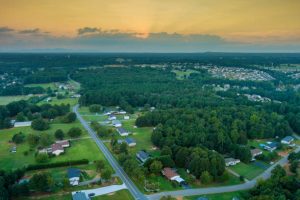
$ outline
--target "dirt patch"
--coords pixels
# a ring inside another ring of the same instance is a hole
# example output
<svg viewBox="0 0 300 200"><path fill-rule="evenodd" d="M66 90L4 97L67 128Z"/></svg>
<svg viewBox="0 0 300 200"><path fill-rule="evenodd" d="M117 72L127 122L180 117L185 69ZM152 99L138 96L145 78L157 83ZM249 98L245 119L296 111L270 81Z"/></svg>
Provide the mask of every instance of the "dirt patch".
<svg viewBox="0 0 300 200"><path fill-rule="evenodd" d="M277 153L279 154L277 155L280 155L282 157L286 156L290 153L287 151L282 151Z"/></svg>

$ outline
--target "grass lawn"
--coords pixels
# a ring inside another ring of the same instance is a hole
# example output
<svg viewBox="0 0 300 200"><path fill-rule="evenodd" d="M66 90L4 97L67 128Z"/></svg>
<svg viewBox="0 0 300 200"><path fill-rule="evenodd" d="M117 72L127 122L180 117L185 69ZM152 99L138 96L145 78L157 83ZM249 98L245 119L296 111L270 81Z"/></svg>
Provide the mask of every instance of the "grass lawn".
<svg viewBox="0 0 300 200"><path fill-rule="evenodd" d="M134 199L128 191L129 190L121 190L110 194L98 196L91 198L94 200L121 200L119 199L126 200L134 200Z"/></svg>
<svg viewBox="0 0 300 200"><path fill-rule="evenodd" d="M238 164L234 166L228 167L237 173L241 175L250 180L256 177L261 174L261 173L265 171L265 169L261 167L257 166L253 163L246 164L241 162L241 163ZM264 162L263 165L266 165ZM257 162L259 162L258 160Z"/></svg>
<svg viewBox="0 0 300 200"><path fill-rule="evenodd" d="M49 130L45 131L37 131L33 130L29 127L15 128L10 129L0 130L0 169L14 169L22 167L26 165L36 163L34 158L35 150L29 152L29 146L26 140L22 143L17 145L17 153L12 153L9 151L12 146L15 146L15 144L9 142L14 134L22 131L26 135L30 133L38 134L49 133L52 135L53 141L55 141L53 134L57 129L62 129L65 133L72 127L81 127L83 131L82 137L85 139L75 140L71 140L71 147L66 149L65 154L50 159L50 162L54 162L70 160L84 159L85 158L90 160L90 161L102 159L106 160L92 139L85 137L89 136L78 121L70 124L51 124ZM26 150L30 153L26 156L23 154Z"/></svg>
<svg viewBox="0 0 300 200"><path fill-rule="evenodd" d="M31 198L27 197L28 198L24 197L18 198L18 200L22 200L20 199L25 200L35 199L44 200L68 200L72 199L72 197L71 193L67 194L60 194L54 195L56 194L51 194L51 196L47 197L36 197L32 198L34 197Z"/></svg>
<svg viewBox="0 0 300 200"><path fill-rule="evenodd" d="M107 118L107 116L101 115L83 115L82 117L87 121L99 121L97 122L101 121L105 121Z"/></svg>
<svg viewBox="0 0 300 200"><path fill-rule="evenodd" d="M184 71L178 70L172 70L172 73L173 71L176 75L176 78L179 80L184 80L184 79L189 77L191 75L189 74L195 73L199 73L198 71L187 69L189 70Z"/></svg>
<svg viewBox="0 0 300 200"><path fill-rule="evenodd" d="M56 105L65 104L70 104L68 105L73 106L77 104L78 103L78 99L76 98L67 98L67 97L62 99L58 99L55 97L51 97L52 101L48 102L46 102L46 100L39 102L38 105L42 105L43 104L48 103L52 105L58 104Z"/></svg>
<svg viewBox="0 0 300 200"><path fill-rule="evenodd" d="M242 194L246 192L244 191L241 191L237 192L231 192L227 193L213 194L197 196L185 197L182 199L187 200L197 200L197 198L202 197L206 197L210 200L232 200L233 197L241 197Z"/></svg>
<svg viewBox="0 0 300 200"><path fill-rule="evenodd" d="M0 96L0 105L5 105L11 102L15 101L26 100L30 98L30 96L26 95L21 95L17 96Z"/></svg>

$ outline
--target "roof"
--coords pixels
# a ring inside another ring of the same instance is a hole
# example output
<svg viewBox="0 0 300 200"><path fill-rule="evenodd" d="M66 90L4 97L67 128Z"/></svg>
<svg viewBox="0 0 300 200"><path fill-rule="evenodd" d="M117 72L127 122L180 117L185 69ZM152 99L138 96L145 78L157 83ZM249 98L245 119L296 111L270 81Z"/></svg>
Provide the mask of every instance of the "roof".
<svg viewBox="0 0 300 200"><path fill-rule="evenodd" d="M125 138L125 140L127 144L136 143L136 141L132 138Z"/></svg>
<svg viewBox="0 0 300 200"><path fill-rule="evenodd" d="M224 161L225 159L225 163L234 162L237 160L233 158L225 158Z"/></svg>
<svg viewBox="0 0 300 200"><path fill-rule="evenodd" d="M169 179L171 179L176 176L180 176L170 168L166 167L168 168L164 168L163 171L164 176L165 176Z"/></svg>
<svg viewBox="0 0 300 200"><path fill-rule="evenodd" d="M111 114L109 114L109 117L112 118L113 117L117 117L115 115Z"/></svg>
<svg viewBox="0 0 300 200"><path fill-rule="evenodd" d="M197 200L208 200L208 198L204 197L201 197L197 198Z"/></svg>
<svg viewBox="0 0 300 200"><path fill-rule="evenodd" d="M267 147L272 148L276 148L277 147L277 143L276 142L272 142L268 144L266 144Z"/></svg>
<svg viewBox="0 0 300 200"><path fill-rule="evenodd" d="M282 141L290 142L294 140L295 139L291 136L287 136L283 138Z"/></svg>
<svg viewBox="0 0 300 200"><path fill-rule="evenodd" d="M68 171L68 176L69 180L71 178L77 177L81 177L80 176L81 171L79 169L73 168L69 168Z"/></svg>
<svg viewBox="0 0 300 200"><path fill-rule="evenodd" d="M118 120L114 120L113 119L112 124L120 124L122 123Z"/></svg>
<svg viewBox="0 0 300 200"><path fill-rule="evenodd" d="M83 192L75 192L75 194L74 192L72 196L73 200L88 200L89 199L85 193Z"/></svg>
<svg viewBox="0 0 300 200"><path fill-rule="evenodd" d="M62 145L57 143L51 145L52 151L53 152L57 150L65 151L64 150L64 149Z"/></svg>
<svg viewBox="0 0 300 200"><path fill-rule="evenodd" d="M141 151L137 152L137 154L141 159L145 159L149 158L149 154L144 151Z"/></svg>
<svg viewBox="0 0 300 200"><path fill-rule="evenodd" d="M17 127L18 126L31 126L32 122L33 121L16 122L15 120L14 125L15 126Z"/></svg>
<svg viewBox="0 0 300 200"><path fill-rule="evenodd" d="M57 144L64 145L69 145L69 141L67 140L62 140L60 141L56 141Z"/></svg>
<svg viewBox="0 0 300 200"><path fill-rule="evenodd" d="M256 148L257 149L252 149L251 152L252 155L257 154L263 152L261 150Z"/></svg>
<svg viewBox="0 0 300 200"><path fill-rule="evenodd" d="M122 127L118 127L117 130L120 134L124 133L128 133L128 131L127 131L123 128Z"/></svg>

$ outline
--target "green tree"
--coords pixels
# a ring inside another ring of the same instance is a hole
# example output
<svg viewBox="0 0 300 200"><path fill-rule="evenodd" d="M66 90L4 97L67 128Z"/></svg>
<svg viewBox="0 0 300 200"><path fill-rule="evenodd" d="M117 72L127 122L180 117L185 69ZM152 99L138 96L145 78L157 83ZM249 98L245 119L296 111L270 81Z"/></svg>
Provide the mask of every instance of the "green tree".
<svg viewBox="0 0 300 200"><path fill-rule="evenodd" d="M101 172L105 167L105 162L102 160L99 160L95 161L96 170L97 172Z"/></svg>
<svg viewBox="0 0 300 200"><path fill-rule="evenodd" d="M40 118L38 119L33 120L31 125L32 129L41 131L49 129L49 124L44 120Z"/></svg>
<svg viewBox="0 0 300 200"><path fill-rule="evenodd" d="M64 132L60 129L58 129L56 130L54 135L56 136L54 137L60 140L62 140L64 137Z"/></svg>
<svg viewBox="0 0 300 200"><path fill-rule="evenodd" d="M29 147L33 147L37 145L39 141L39 137L36 135L32 134L28 134L27 138L28 144L31 146Z"/></svg>
<svg viewBox="0 0 300 200"><path fill-rule="evenodd" d="M64 116L63 121L65 123L71 123L75 121L76 119L77 118L75 113L74 112L70 112L68 113Z"/></svg>
<svg viewBox="0 0 300 200"><path fill-rule="evenodd" d="M93 104L89 106L89 111L92 113L99 113L100 112L102 108L101 105L95 104Z"/></svg>
<svg viewBox="0 0 300 200"><path fill-rule="evenodd" d="M161 162L156 160L152 162L149 168L152 173L156 174L160 173L161 170L163 166Z"/></svg>
<svg viewBox="0 0 300 200"><path fill-rule="evenodd" d="M25 135L21 132L20 132L16 134L12 137L12 141L17 144L18 144L22 143L25 139Z"/></svg>
<svg viewBox="0 0 300 200"><path fill-rule="evenodd" d="M47 192L47 191L51 190L54 185L54 183L53 179L49 173L38 173L34 174L32 178L31 178L29 183L31 188L37 191Z"/></svg>
<svg viewBox="0 0 300 200"><path fill-rule="evenodd" d="M69 129L68 134L70 137L78 137L82 134L82 130L80 128L76 127L71 127L73 128Z"/></svg>
<svg viewBox="0 0 300 200"><path fill-rule="evenodd" d="M52 140L50 134L46 133L42 133L44 134L41 134L39 141L39 142L42 147L46 147L50 145L51 143L52 145Z"/></svg>
<svg viewBox="0 0 300 200"><path fill-rule="evenodd" d="M105 168L101 174L101 177L105 180L110 180L112 176L112 172L109 168Z"/></svg>
<svg viewBox="0 0 300 200"><path fill-rule="evenodd" d="M204 173L203 171L200 177L201 182L204 184L208 184L212 182L212 177L209 173L208 171L204 171Z"/></svg>

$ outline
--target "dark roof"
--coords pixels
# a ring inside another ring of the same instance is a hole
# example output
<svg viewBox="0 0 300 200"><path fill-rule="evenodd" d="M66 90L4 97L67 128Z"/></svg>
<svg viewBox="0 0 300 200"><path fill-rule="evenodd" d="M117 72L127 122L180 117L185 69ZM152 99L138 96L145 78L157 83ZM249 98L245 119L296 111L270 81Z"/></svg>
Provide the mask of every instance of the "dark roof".
<svg viewBox="0 0 300 200"><path fill-rule="evenodd" d="M55 143L51 145L52 151L53 152L57 150L59 150L64 151L64 147L63 149L62 144L56 143Z"/></svg>
<svg viewBox="0 0 300 200"><path fill-rule="evenodd" d="M69 180L71 178L77 177L80 177L80 173L81 173L79 169L73 168L69 168L68 171L68 176Z"/></svg>
<svg viewBox="0 0 300 200"><path fill-rule="evenodd" d="M145 159L149 158L149 154L144 151L140 151L137 153L137 157L138 156L142 159L144 160Z"/></svg>
<svg viewBox="0 0 300 200"><path fill-rule="evenodd" d="M118 127L117 130L120 134L125 133L129 132L127 131L123 128L122 127Z"/></svg>
<svg viewBox="0 0 300 200"><path fill-rule="evenodd" d="M136 143L136 141L132 138L125 138L125 140L127 144Z"/></svg>
<svg viewBox="0 0 300 200"><path fill-rule="evenodd" d="M283 140L287 142L290 142L294 140L295 139L291 136L287 136L282 139Z"/></svg>
<svg viewBox="0 0 300 200"><path fill-rule="evenodd" d="M89 200L89 199L85 193L83 192L76 192L75 194L74 192L72 196L73 200Z"/></svg>

